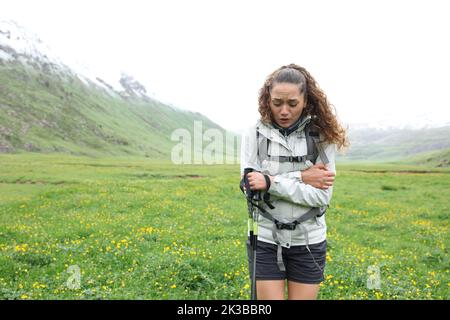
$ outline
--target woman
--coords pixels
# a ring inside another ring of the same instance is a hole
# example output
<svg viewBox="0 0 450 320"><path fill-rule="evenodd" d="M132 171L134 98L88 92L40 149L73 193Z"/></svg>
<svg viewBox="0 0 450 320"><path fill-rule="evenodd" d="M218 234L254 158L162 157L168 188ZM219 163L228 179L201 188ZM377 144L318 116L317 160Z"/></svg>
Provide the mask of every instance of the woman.
<svg viewBox="0 0 450 320"><path fill-rule="evenodd" d="M256 260L256 286L258 299L284 299L287 280L288 299L316 299L323 276L326 257L326 226L324 213L331 199L335 173L335 153L337 148L344 148L347 144L345 131L338 122L332 108L325 95L311 75L303 67L293 64L279 68L269 75L260 91L259 98L259 106L260 120L243 135L241 155L241 175L246 167L255 170L246 175L251 191L267 193L266 202L260 202L264 211L259 210L258 237ZM249 264L252 256L249 251Z"/></svg>

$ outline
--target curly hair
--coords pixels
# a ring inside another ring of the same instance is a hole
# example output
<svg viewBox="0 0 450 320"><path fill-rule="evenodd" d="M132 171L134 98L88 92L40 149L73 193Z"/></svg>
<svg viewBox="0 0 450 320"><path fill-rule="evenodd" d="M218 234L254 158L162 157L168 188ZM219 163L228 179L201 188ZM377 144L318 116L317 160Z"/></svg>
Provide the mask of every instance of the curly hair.
<svg viewBox="0 0 450 320"><path fill-rule="evenodd" d="M309 115L313 118L313 124L323 135L325 141L329 143L335 143L340 150L346 148L349 144L346 135L346 131L338 121L336 116L335 107L329 103L325 94L319 87L315 80L306 69L295 64L289 64L278 69L268 76L263 86L259 92L259 112L261 116L261 121L267 124L273 122L273 116L270 107L271 90L276 83L291 83L299 85L300 93L305 93L305 108L303 109L302 116Z"/></svg>

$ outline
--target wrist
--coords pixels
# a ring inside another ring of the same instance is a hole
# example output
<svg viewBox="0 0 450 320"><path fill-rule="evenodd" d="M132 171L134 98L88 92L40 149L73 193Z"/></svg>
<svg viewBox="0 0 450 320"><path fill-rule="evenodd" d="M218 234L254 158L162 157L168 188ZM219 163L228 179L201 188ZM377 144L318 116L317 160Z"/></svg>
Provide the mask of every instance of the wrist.
<svg viewBox="0 0 450 320"><path fill-rule="evenodd" d="M308 180L309 176L308 177L308 172L304 171L302 173L301 171L300 178L301 182L305 184L308 184Z"/></svg>
<svg viewBox="0 0 450 320"><path fill-rule="evenodd" d="M274 179L272 176L268 175L264 175L265 180L266 184L266 191L269 191L270 188L273 183L273 179Z"/></svg>

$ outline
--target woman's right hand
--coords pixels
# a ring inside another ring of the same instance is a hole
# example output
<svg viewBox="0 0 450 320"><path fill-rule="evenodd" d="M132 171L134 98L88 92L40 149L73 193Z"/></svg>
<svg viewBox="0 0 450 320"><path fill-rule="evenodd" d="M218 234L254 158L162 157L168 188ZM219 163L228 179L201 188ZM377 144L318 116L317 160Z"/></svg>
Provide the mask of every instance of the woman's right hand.
<svg viewBox="0 0 450 320"><path fill-rule="evenodd" d="M304 184L308 184L316 188L325 190L332 186L334 182L335 173L331 171L323 164L317 164L301 172L301 178Z"/></svg>

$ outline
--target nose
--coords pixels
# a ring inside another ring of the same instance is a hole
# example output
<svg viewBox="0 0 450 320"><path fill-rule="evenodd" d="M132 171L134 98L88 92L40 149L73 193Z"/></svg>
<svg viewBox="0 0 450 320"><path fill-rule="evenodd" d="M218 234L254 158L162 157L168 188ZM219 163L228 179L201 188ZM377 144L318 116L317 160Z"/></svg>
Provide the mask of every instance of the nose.
<svg viewBox="0 0 450 320"><path fill-rule="evenodd" d="M280 116L285 117L287 117L289 114L289 107L285 106L283 106L280 111Z"/></svg>

